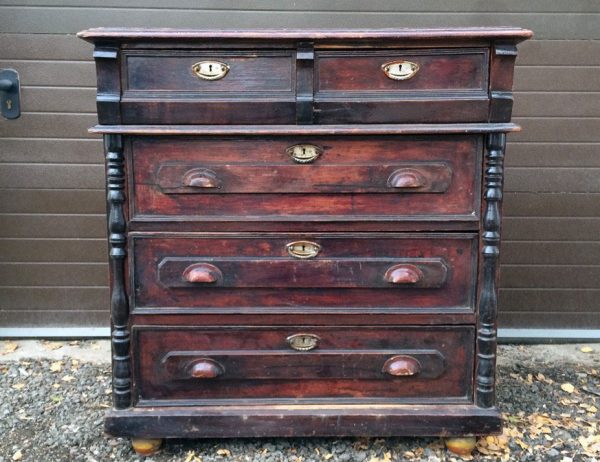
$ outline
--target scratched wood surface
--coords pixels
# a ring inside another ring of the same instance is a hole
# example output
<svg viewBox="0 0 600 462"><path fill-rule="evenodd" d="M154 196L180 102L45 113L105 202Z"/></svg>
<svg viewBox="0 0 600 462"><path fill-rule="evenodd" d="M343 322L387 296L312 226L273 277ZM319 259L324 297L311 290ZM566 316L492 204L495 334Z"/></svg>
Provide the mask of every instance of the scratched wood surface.
<svg viewBox="0 0 600 462"><path fill-rule="evenodd" d="M178 308L177 313L219 312L232 314L241 309L251 312L251 306L262 312L283 312L300 315L305 310L312 313L327 312L330 308L340 313L349 312L417 313L437 308L437 313L468 312L473 310L477 244L474 234L450 235L430 235L398 234L392 237L380 234L334 235L286 234L275 237L264 237L259 233L252 235L227 236L191 234L186 237L165 237L161 235L134 238L132 262L135 284L135 307ZM181 279L187 267L199 263L209 263L222 270L220 280L209 284L187 283ZM402 263L415 265L423 272L421 280L407 284L391 284L383 279L387 269ZM320 251L314 259L302 261L288 254L287 245L301 239L320 245ZM404 323L401 315L396 321Z"/></svg>
<svg viewBox="0 0 600 462"><path fill-rule="evenodd" d="M469 403L472 384L473 327L389 328L352 328L302 326L283 328L255 328L243 329L230 327L181 329L145 328L134 329L135 348L140 352L137 367L138 380L136 398L150 406L154 400L183 400L189 405L219 403L220 399L227 398L229 403L248 403L248 399L257 404L311 401L317 398L335 398L336 403L376 402L378 398L385 398L385 403L406 402L422 402ZM413 376L395 377L383 371L386 361L399 355L410 355L419 361L419 372ZM303 354L290 348L285 339L300 331L319 337L318 349ZM214 377L194 377L190 369L194 363L208 359L215 362L223 370Z"/></svg>

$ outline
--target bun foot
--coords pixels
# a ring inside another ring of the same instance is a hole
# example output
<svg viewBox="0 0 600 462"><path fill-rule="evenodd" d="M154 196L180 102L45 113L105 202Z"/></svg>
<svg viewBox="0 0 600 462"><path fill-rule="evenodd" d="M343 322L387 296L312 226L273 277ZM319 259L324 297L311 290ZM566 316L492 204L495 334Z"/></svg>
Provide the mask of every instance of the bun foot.
<svg viewBox="0 0 600 462"><path fill-rule="evenodd" d="M142 439L132 438L131 445L132 443L132 447L137 454L143 456L148 456L158 452L162 445L164 440L162 439Z"/></svg>
<svg viewBox="0 0 600 462"><path fill-rule="evenodd" d="M455 437L451 438L445 438L445 445L449 451L458 455L465 456L470 455L476 447L476 437Z"/></svg>

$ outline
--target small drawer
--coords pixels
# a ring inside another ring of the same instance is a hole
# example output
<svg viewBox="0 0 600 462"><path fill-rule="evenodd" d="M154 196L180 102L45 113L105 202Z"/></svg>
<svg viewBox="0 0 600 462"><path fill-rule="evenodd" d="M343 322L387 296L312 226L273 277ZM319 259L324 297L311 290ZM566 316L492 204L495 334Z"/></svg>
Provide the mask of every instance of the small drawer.
<svg viewBox="0 0 600 462"><path fill-rule="evenodd" d="M295 123L295 51L234 51L228 50L214 51L182 50L165 52L146 50L126 50L123 55L123 92L121 104L123 123L198 124L236 124Z"/></svg>
<svg viewBox="0 0 600 462"><path fill-rule="evenodd" d="M411 92L422 92L429 93L449 91L466 91L487 92L488 52L487 48L477 49L464 49L387 50L361 51L322 51L317 53L317 77L316 94L341 92L346 93L382 93L395 95Z"/></svg>
<svg viewBox="0 0 600 462"><path fill-rule="evenodd" d="M279 219L283 216L304 216L355 220L371 216L395 218L424 216L476 221L479 211L481 137L466 135L448 135L436 137L395 136L238 138L184 138L180 139L143 137L133 139L130 148L133 159L134 217L144 219L163 216L195 218L199 220L210 217L230 217L238 220Z"/></svg>
<svg viewBox="0 0 600 462"><path fill-rule="evenodd" d="M453 48L447 49L345 51L341 50L325 50L317 53L316 62L315 104L317 123L365 123L474 122L487 120L489 107L488 88L488 71L489 52L487 48Z"/></svg>
<svg viewBox="0 0 600 462"><path fill-rule="evenodd" d="M472 366L474 346L474 328L465 326L447 327L319 327L315 326L279 327L165 327L133 326L134 348L140 353L136 370L137 396L141 403L151 405L157 400L168 402L222 400L230 402L248 399L272 401L307 401L333 397L352 402L385 400L417 402L472 402Z"/></svg>
<svg viewBox="0 0 600 462"><path fill-rule="evenodd" d="M293 235L272 235L266 236L197 234L164 237L138 236L133 237L135 306L147 309L168 307L190 312L220 311L232 313L241 308L277 312L354 310L364 308L386 312L417 312L434 308L442 312L472 311L475 280L477 239L475 235L463 234L431 235L427 234Z"/></svg>

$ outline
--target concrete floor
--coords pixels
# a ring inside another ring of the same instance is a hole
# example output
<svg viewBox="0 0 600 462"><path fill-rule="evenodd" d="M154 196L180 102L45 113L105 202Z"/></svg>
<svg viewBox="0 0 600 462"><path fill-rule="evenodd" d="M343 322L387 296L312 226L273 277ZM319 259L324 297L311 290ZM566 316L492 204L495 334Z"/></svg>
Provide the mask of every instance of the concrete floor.
<svg viewBox="0 0 600 462"><path fill-rule="evenodd" d="M53 359L57 360L67 356L83 362L88 362L96 364L109 363L111 357L110 340L65 341L23 340L11 340L9 341L0 341L0 362L9 361L16 361L27 358L34 359ZM15 343L17 347L14 348Z"/></svg>

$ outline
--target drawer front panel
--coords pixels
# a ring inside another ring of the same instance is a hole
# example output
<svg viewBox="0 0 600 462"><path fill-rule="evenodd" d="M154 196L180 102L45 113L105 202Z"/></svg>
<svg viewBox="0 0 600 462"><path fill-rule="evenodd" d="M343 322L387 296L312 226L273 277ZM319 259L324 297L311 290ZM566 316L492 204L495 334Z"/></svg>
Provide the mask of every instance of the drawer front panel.
<svg viewBox="0 0 600 462"><path fill-rule="evenodd" d="M292 92L294 88L295 61L291 52L212 52L178 51L165 54L130 52L123 57L126 68L126 91L188 92L206 94L242 93L253 92L265 93ZM214 66L225 65L229 70L220 78L208 75L203 78L193 67L199 63L207 63L200 66Z"/></svg>
<svg viewBox="0 0 600 462"><path fill-rule="evenodd" d="M246 235L197 235L177 237L153 237L137 236L133 238L135 306L147 308L179 307L189 309L231 312L240 307L292 311L308 308L368 308L388 310L398 309L419 311L429 307L443 310L472 309L477 252L475 235L391 235L372 234L351 236L305 235L250 236Z"/></svg>
<svg viewBox="0 0 600 462"><path fill-rule="evenodd" d="M291 51L193 51L179 50L166 53L146 50L130 51L125 52L123 60L123 91L121 108L123 123L188 124L236 124L295 123L295 53Z"/></svg>
<svg viewBox="0 0 600 462"><path fill-rule="evenodd" d="M316 137L304 139L290 138L215 138L193 139L133 138L130 148L133 162L134 215L149 218L154 216L221 217L235 217L243 220L248 217L314 216L335 217L397 216L458 215L476 220L479 209L480 182L479 171L481 140L478 136L457 135L434 137Z"/></svg>
<svg viewBox="0 0 600 462"><path fill-rule="evenodd" d="M358 51L323 51L317 53L317 75L316 94L340 92L348 93L383 92L389 96L409 92L468 91L487 92L488 54L487 49L437 49L439 50Z"/></svg>
<svg viewBox="0 0 600 462"><path fill-rule="evenodd" d="M356 51L322 51L317 54L316 65L315 102L315 122L322 124L349 123L429 123L478 122L487 121L489 112L488 77L489 51L484 48L465 49L384 50Z"/></svg>
<svg viewBox="0 0 600 462"><path fill-rule="evenodd" d="M472 356L475 330L471 327L437 327L425 328L403 327L331 327L299 326L294 328L272 327L253 327L187 328L133 327L134 345L141 354L136 369L139 400L224 400L263 399L270 400L336 398L351 400L371 400L379 398L419 401L436 400L467 402L471 400ZM301 344L310 349L298 350L297 338L312 339Z"/></svg>

